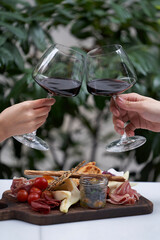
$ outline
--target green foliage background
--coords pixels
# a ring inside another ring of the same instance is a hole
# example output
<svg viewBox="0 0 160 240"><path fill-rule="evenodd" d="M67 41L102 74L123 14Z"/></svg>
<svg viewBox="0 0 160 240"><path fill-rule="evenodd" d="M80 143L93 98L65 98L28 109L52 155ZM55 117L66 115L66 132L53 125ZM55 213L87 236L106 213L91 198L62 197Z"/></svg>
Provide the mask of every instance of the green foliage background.
<svg viewBox="0 0 160 240"><path fill-rule="evenodd" d="M70 28L70 34L80 40L87 40L91 38L94 42L92 47L116 43L123 45L132 61L136 70L138 78L138 82L132 90L138 93L160 100L160 0L145 0L141 1L133 0L88 0L37 0L32 4L27 1L17 0L0 0L0 111L3 111L6 107L10 106L12 99L16 103L29 99L33 99L45 97L46 93L34 83L31 75L33 68L46 48L54 42L54 36L53 31L61 26ZM45 125L38 130L38 135L44 139L47 139L51 147L50 153L53 160L53 168L64 169L67 162L70 162L70 167L80 161L84 160L85 154L85 143L76 135L79 133L83 134L83 130L88 133L89 139L88 139L90 151L87 161L96 161L96 157L98 146L110 138L112 134L107 133L102 138L101 133L102 123L107 123L110 116L107 106L109 103L109 99L89 96L86 90L84 81L80 94L76 97L71 99L67 98L57 98L54 107L49 116ZM130 159L131 154L140 170L137 172L133 170L131 174L134 180L149 181L156 181L160 174L160 134L142 130L137 130L137 134L146 136L147 140L146 144L131 153L118 154L119 161L123 163L126 158ZM26 148L13 139L5 141L1 144L0 167L0 178L10 178L17 174L22 177L24 169L36 169L37 163L46 161L46 155L42 152ZM3 153L7 145L10 140L9 147L13 150L13 154L16 164L8 164L4 159L5 157ZM69 122L66 129L64 130L65 119L69 117ZM71 128L77 121L79 128ZM83 51L91 50L83 46ZM23 162L24 154L26 158L25 163ZM92 97L92 103L88 100ZM118 169L120 167L112 166ZM92 120L89 115L93 116ZM71 157L74 161L70 161Z"/></svg>

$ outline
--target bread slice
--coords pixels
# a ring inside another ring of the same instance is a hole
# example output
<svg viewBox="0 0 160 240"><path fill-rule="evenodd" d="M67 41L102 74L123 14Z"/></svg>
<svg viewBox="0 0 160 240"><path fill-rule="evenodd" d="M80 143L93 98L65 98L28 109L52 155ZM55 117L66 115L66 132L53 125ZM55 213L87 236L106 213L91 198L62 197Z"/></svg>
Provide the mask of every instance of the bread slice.
<svg viewBox="0 0 160 240"><path fill-rule="evenodd" d="M101 172L101 169L96 166L96 162L90 162L86 164L78 169L77 173L84 174L101 174L102 170ZM72 178L76 185L78 186L79 184L79 179Z"/></svg>

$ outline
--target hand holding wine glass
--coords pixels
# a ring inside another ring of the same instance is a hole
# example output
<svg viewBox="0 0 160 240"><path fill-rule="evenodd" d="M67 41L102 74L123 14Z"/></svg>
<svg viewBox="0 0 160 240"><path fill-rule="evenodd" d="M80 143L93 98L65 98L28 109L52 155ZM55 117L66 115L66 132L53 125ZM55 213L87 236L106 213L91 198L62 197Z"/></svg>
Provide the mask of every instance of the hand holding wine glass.
<svg viewBox="0 0 160 240"><path fill-rule="evenodd" d="M0 115L0 123L1 127L0 136L0 142L12 136L19 134L23 134L28 133L35 130L41 126L45 122L52 105L55 103L55 99L39 99L35 100L25 101L11 106L2 111Z"/></svg>
<svg viewBox="0 0 160 240"><path fill-rule="evenodd" d="M43 124L38 123L42 122L42 118L45 118L45 121L48 116L49 110L48 112L46 111L50 102L50 105L55 102L55 99L51 100L47 98L43 99L41 99L26 101L23 102L15 105L13 99L11 99L11 104L12 104L11 108L15 109L20 108L20 114L18 114L15 110L16 117L13 119L16 120L17 118L17 122L15 124L15 130L13 135L12 135L14 139L27 146L28 147L39 150L44 151L50 150L49 149L49 147L47 143L36 135L37 129ZM25 117L24 122L24 124L20 121L21 117ZM25 110L27 112L24 114ZM22 128L23 124L24 126L22 130ZM30 131L27 130L30 128ZM35 102L36 104L33 103ZM33 131L31 130L34 129Z"/></svg>
<svg viewBox="0 0 160 240"><path fill-rule="evenodd" d="M117 132L122 135L124 131L124 123L125 121L129 121L129 123L125 129L127 136L135 136L134 131L137 129L141 128L142 129L146 129L155 132L160 132L160 101L154 99L149 97L143 96L139 94L135 93L129 93L127 94L123 94L117 97L116 100L116 104L111 98L110 107L110 111L112 112L113 116L113 121L114 127Z"/></svg>
<svg viewBox="0 0 160 240"><path fill-rule="evenodd" d="M127 55L121 46L116 44L114 45L109 45L94 49L87 53L87 88L89 92L93 95L98 96L112 96L114 100L117 95L124 92L133 86L136 82L137 78L131 62L130 61ZM108 152L122 152L131 150L136 148L140 146L146 142L145 138L141 136L137 136L127 137L125 131L121 139L117 140L105 147Z"/></svg>

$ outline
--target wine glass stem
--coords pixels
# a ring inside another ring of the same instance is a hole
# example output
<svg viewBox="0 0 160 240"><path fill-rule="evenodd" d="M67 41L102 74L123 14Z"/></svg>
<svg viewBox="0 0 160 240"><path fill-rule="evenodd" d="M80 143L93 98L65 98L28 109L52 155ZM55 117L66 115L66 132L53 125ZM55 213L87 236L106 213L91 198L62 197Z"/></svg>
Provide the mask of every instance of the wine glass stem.
<svg viewBox="0 0 160 240"><path fill-rule="evenodd" d="M120 140L120 144L122 144L126 142L127 138L126 131L125 133L125 128L127 125L127 123L125 123L124 129L124 133L121 137Z"/></svg>
<svg viewBox="0 0 160 240"><path fill-rule="evenodd" d="M24 138L31 139L29 140L34 140L36 136L36 130L30 133L24 134L23 133Z"/></svg>
<svg viewBox="0 0 160 240"><path fill-rule="evenodd" d="M124 125L124 134L121 136L119 144L122 144L126 142L127 140L127 136L125 130L126 125L127 126L129 122L126 122ZM120 110L120 109L116 102L116 97L118 96L114 95L113 94L113 98L115 102L117 108Z"/></svg>
<svg viewBox="0 0 160 240"><path fill-rule="evenodd" d="M53 96L53 94L49 93L47 94L47 98L51 99Z"/></svg>
<svg viewBox="0 0 160 240"><path fill-rule="evenodd" d="M35 137L36 135L36 131L35 129L32 133Z"/></svg>

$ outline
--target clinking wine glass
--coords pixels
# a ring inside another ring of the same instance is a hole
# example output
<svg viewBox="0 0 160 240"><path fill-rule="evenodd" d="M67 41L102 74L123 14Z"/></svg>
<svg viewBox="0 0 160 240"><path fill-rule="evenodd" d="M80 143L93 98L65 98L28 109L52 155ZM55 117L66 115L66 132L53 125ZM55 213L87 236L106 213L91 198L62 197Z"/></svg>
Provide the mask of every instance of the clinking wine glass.
<svg viewBox="0 0 160 240"><path fill-rule="evenodd" d="M87 53L87 88L89 93L96 96L112 96L114 100L117 95L122 93L131 88L136 82L137 78L132 64L127 55L123 49L121 45L116 44L114 45L108 45L104 46L94 49ZM146 138L142 136L137 136L127 137L124 128L124 133L120 139L113 142L106 146L106 150L109 152L123 152L131 150L141 146L146 142Z"/></svg>
<svg viewBox="0 0 160 240"><path fill-rule="evenodd" d="M33 72L33 78L42 88L48 92L48 97L55 96L70 97L74 97L79 93L81 86L83 78L84 64L84 58L82 54L75 50L71 48L64 46L60 44L54 44L43 54ZM40 150L48 150L49 148L47 143L38 137L36 135L36 130L35 132L18 136L14 136L17 140L30 147Z"/></svg>

